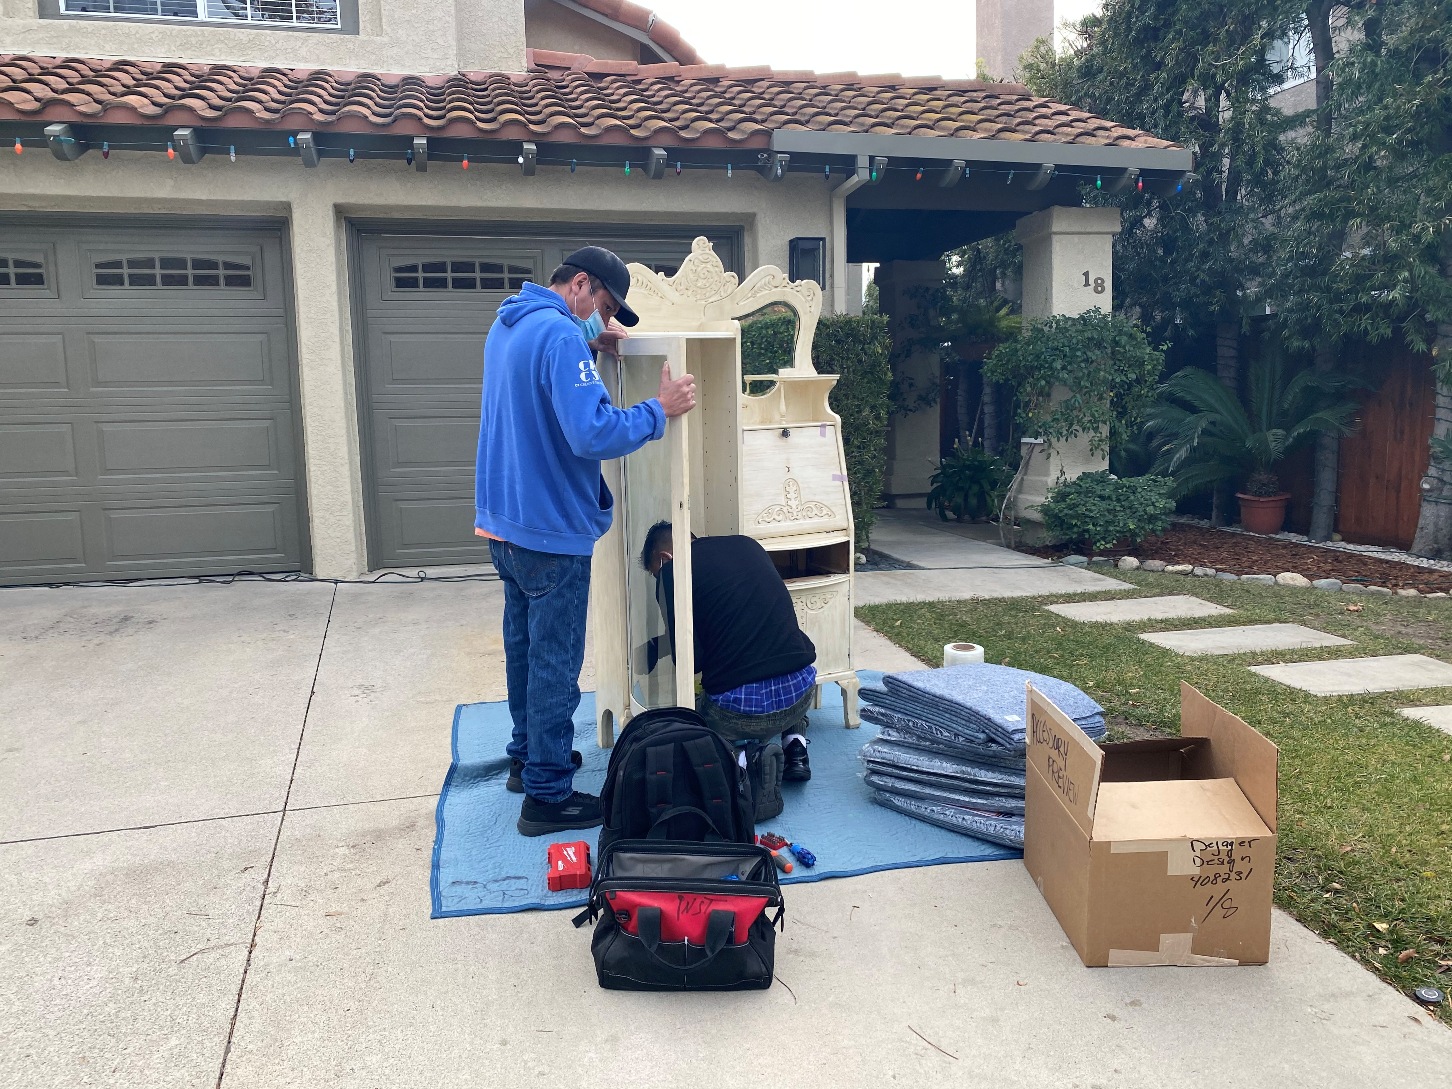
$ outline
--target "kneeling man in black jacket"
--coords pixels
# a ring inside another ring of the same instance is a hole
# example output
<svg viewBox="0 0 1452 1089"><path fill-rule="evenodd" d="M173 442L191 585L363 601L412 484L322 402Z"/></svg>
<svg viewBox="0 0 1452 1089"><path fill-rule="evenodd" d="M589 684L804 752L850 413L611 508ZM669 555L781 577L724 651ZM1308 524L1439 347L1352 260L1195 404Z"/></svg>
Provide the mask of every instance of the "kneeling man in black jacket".
<svg viewBox="0 0 1452 1089"><path fill-rule="evenodd" d="M695 668L702 676L703 693L697 698L697 709L712 727L730 741L767 740L779 733L785 757L784 780L805 782L811 775L804 732L816 682L815 647L798 625L789 591L765 549L753 538L736 535L691 539ZM648 530L641 555L642 565L657 578L657 599L664 610L672 645L674 641L673 541L670 522L659 522Z"/></svg>

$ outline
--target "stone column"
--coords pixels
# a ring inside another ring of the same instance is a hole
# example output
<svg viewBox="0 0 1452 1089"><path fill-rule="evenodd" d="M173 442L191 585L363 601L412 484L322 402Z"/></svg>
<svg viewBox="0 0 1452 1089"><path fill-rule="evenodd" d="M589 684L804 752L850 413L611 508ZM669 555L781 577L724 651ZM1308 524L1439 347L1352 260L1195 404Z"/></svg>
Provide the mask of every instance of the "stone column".
<svg viewBox="0 0 1452 1089"><path fill-rule="evenodd" d="M291 226L292 264L311 553L311 572L321 577L352 578L367 570L356 388L349 311L345 224L327 198L294 203Z"/></svg>
<svg viewBox="0 0 1452 1089"><path fill-rule="evenodd" d="M939 385L940 359L935 349L905 351L901 345L920 333L910 328L909 318L920 310L915 294L941 284L947 272L942 261L890 261L879 266L874 278L878 287L880 308L889 318L894 350L894 373L901 385L913 384L907 396L936 392ZM893 505L900 498L925 496L930 489L929 478L939 462L939 409L935 403L908 415L894 415L890 421L884 491Z"/></svg>
<svg viewBox="0 0 1452 1089"><path fill-rule="evenodd" d="M1054 315L1075 315L1096 307L1106 312L1112 311L1112 243L1121 226L1119 209L1055 206L1020 219L1015 234L1023 248L1022 311L1025 322ZM1037 509L1054 483L1107 467L1107 457L1090 453L1088 437L1048 446L1029 441L1034 436L1025 436L1021 454L1030 461L1017 493L1015 511L1029 542L1043 539L1042 516ZM1057 396L1068 396L1067 388Z"/></svg>

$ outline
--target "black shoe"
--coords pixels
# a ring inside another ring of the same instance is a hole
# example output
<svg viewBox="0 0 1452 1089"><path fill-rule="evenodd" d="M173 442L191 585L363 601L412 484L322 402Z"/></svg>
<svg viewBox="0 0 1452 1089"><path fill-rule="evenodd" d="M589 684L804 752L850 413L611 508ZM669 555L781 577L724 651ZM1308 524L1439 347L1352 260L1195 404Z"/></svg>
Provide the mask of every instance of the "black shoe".
<svg viewBox="0 0 1452 1089"><path fill-rule="evenodd" d="M511 792L518 793L525 793L521 777L524 762L511 758L510 765L510 773L506 782L506 789ZM578 751L572 749L571 756L573 766L577 769L582 766L582 754Z"/></svg>
<svg viewBox="0 0 1452 1089"><path fill-rule="evenodd" d="M807 745L801 739L793 739L784 745L784 765L783 780L789 782L804 782L810 780L811 774Z"/></svg>
<svg viewBox="0 0 1452 1089"><path fill-rule="evenodd" d="M561 831L590 828L603 824L603 812L599 797L574 791L568 798L558 802L544 802L525 795L517 825L518 831L524 836L535 837Z"/></svg>

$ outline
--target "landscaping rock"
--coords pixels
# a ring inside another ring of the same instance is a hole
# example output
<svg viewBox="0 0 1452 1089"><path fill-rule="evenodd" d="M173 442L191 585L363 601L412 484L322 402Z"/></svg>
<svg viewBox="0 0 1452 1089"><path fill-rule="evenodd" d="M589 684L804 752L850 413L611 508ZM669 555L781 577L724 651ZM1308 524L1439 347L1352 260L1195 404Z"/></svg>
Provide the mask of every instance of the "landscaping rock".
<svg viewBox="0 0 1452 1089"><path fill-rule="evenodd" d="M1343 585L1340 580L1332 578L1314 579L1311 584L1315 589L1326 591L1340 591Z"/></svg>
<svg viewBox="0 0 1452 1089"><path fill-rule="evenodd" d="M1305 588L1312 586L1311 581L1301 574L1294 572L1284 572L1277 575L1275 579L1276 585Z"/></svg>
<svg viewBox="0 0 1452 1089"><path fill-rule="evenodd" d="M1119 559L1116 566L1119 570L1131 571L1141 568L1141 563L1138 558L1131 556L1124 556Z"/></svg>
<svg viewBox="0 0 1452 1089"><path fill-rule="evenodd" d="M1088 562L1092 566L1113 566L1114 560L1110 557L1096 556L1090 558Z"/></svg>
<svg viewBox="0 0 1452 1089"><path fill-rule="evenodd" d="M1357 594L1363 594L1367 593L1367 588L1364 584L1358 583L1343 583L1342 590L1343 593Z"/></svg>
<svg viewBox="0 0 1452 1089"><path fill-rule="evenodd" d="M1444 592L1434 592L1425 595L1426 598L1431 599L1446 599L1449 595Z"/></svg>
<svg viewBox="0 0 1452 1089"><path fill-rule="evenodd" d="M1168 565L1164 568L1164 573L1175 575L1190 575L1194 569L1192 565L1188 564L1174 564Z"/></svg>
<svg viewBox="0 0 1452 1089"><path fill-rule="evenodd" d="M1085 566L1089 563L1089 558L1081 555L1069 555L1061 558L1060 563L1071 566L1076 566L1080 567Z"/></svg>
<svg viewBox="0 0 1452 1089"><path fill-rule="evenodd" d="M1391 596L1392 592L1389 588L1375 585L1365 587L1368 594L1386 596Z"/></svg>
<svg viewBox="0 0 1452 1089"><path fill-rule="evenodd" d="M1420 596L1419 591L1414 588L1402 588L1396 590L1396 596L1413 597Z"/></svg>
<svg viewBox="0 0 1452 1089"><path fill-rule="evenodd" d="M1268 574L1252 574L1243 576L1239 580L1258 584L1271 585L1275 584L1275 576Z"/></svg>
<svg viewBox="0 0 1452 1089"><path fill-rule="evenodd" d="M1196 566L1192 568L1192 574L1196 577L1209 578L1214 577L1217 573L1215 568Z"/></svg>
<svg viewBox="0 0 1452 1089"><path fill-rule="evenodd" d="M1148 560L1141 563L1141 569L1147 572L1164 572L1168 565L1165 561L1159 560Z"/></svg>
<svg viewBox="0 0 1452 1089"><path fill-rule="evenodd" d="M1227 572L1218 572L1215 576L1217 580L1232 581L1237 581L1240 577L1235 574Z"/></svg>

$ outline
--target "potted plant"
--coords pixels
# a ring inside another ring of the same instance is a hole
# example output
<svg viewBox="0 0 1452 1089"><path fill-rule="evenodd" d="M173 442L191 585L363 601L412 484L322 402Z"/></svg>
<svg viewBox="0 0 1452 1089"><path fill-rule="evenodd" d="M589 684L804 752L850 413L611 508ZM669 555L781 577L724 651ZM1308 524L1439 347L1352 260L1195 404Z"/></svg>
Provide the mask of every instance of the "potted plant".
<svg viewBox="0 0 1452 1089"><path fill-rule="evenodd" d="M1002 501L1010 475L1004 462L999 458L988 454L980 448L958 446L948 458L944 458L930 479L931 489L927 497L926 506L936 509L940 519L947 521L950 513L958 521L984 519L996 513Z"/></svg>
<svg viewBox="0 0 1452 1089"><path fill-rule="evenodd" d="M1343 394L1354 384L1344 377L1316 373L1307 367L1290 373L1277 352L1269 352L1251 365L1245 404L1212 373L1192 366L1175 373L1161 388L1160 398L1147 417L1146 431L1159 449L1154 471L1174 476L1176 498L1226 482L1244 482L1238 494L1244 528L1259 533L1275 533L1281 529L1290 495L1281 491L1274 467L1290 452L1323 431L1343 436L1352 432L1357 403Z"/></svg>
<svg viewBox="0 0 1452 1089"><path fill-rule="evenodd" d="M1244 491L1235 493L1240 505L1241 522L1244 528L1251 532L1263 534L1277 534L1283 527L1288 504L1291 497L1289 493L1281 491L1278 477L1272 472L1256 471L1248 475L1244 487Z"/></svg>

